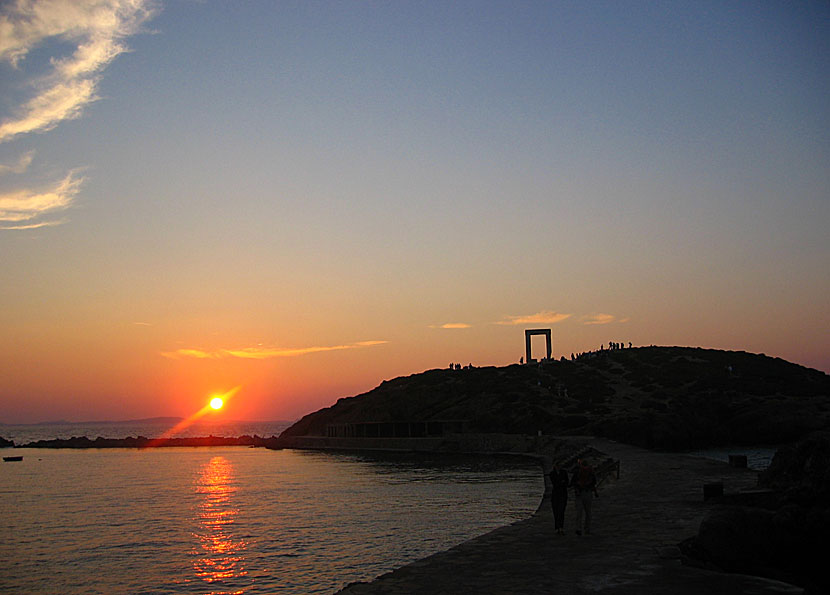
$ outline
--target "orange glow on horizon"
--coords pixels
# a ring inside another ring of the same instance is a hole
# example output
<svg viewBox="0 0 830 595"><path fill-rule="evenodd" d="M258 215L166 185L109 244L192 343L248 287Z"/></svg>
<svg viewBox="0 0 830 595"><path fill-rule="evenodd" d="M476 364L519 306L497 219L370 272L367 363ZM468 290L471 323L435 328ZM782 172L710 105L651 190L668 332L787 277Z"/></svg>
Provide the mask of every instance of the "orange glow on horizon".
<svg viewBox="0 0 830 595"><path fill-rule="evenodd" d="M189 417L184 419L162 435L158 440L151 443L151 447L156 442L168 439L187 428L208 413L217 411L223 407L225 403L237 394L242 387L237 386L232 389L220 395L215 396L202 408ZM217 408L215 404L219 405Z"/></svg>

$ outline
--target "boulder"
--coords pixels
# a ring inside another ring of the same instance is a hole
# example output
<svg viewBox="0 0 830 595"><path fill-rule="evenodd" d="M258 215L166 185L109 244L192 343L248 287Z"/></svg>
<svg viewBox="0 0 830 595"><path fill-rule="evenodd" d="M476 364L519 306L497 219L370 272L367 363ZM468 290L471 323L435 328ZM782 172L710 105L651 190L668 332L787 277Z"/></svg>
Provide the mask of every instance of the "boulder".
<svg viewBox="0 0 830 595"><path fill-rule="evenodd" d="M701 523L697 540L698 545L706 554L708 561L729 572L755 573L758 569L768 565L775 559L777 554L774 539L775 528L773 522L774 512L756 508L735 506L717 509L708 514Z"/></svg>
<svg viewBox="0 0 830 595"><path fill-rule="evenodd" d="M786 490L786 500L806 506L830 507L830 431L812 433L796 444L783 447L777 451L769 468L760 475L759 482L762 486Z"/></svg>
<svg viewBox="0 0 830 595"><path fill-rule="evenodd" d="M764 497L758 500L759 506L723 505L710 511L702 521L697 537L680 544L691 563L713 566L724 570L774 578L805 587L805 593L830 593L830 576L826 572L826 538L830 531L830 433L822 432L810 435L796 444L779 449L770 467L760 478ZM749 502L746 498L723 498L724 502Z"/></svg>

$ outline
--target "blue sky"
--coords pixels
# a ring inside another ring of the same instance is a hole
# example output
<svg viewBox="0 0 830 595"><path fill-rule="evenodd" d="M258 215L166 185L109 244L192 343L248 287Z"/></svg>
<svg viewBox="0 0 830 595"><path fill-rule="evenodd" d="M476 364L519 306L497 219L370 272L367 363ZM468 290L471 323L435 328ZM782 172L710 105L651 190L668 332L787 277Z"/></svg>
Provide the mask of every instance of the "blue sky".
<svg viewBox="0 0 830 595"><path fill-rule="evenodd" d="M111 416L179 414L204 390L241 385L239 414L262 419L297 415L397 375L458 361L507 364L522 354L521 325L554 326L554 352L569 354L613 340L759 351L829 371L830 141L830 8L826 3L614 2L455 2L451 3L50 1L6 2L0 16L0 227L1 323L9 330L0 342L7 401L31 398L34 405L15 414L25 420L57 406L66 413L101 410ZM179 349L206 354L254 353L263 355L241 363L213 355L208 363L164 356Z"/></svg>

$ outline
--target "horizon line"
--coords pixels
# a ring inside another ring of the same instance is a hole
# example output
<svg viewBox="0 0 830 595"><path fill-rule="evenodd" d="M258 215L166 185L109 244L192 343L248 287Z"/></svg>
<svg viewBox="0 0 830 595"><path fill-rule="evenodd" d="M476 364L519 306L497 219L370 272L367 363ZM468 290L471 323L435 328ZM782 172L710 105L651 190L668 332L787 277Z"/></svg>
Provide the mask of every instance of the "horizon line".
<svg viewBox="0 0 830 595"><path fill-rule="evenodd" d="M26 426L49 425L76 425L85 424L89 425L98 424L153 423L160 423L168 421L180 421L185 419L184 417L174 416L155 416L153 417L132 419L114 420L88 420L80 421L58 420L18 423L7 423L0 420L0 426ZM281 420L228 420L220 422L222 423L233 424L258 423L256 424L269 423L293 423L298 420L291 420L283 419ZM196 424L201 423L197 420Z"/></svg>

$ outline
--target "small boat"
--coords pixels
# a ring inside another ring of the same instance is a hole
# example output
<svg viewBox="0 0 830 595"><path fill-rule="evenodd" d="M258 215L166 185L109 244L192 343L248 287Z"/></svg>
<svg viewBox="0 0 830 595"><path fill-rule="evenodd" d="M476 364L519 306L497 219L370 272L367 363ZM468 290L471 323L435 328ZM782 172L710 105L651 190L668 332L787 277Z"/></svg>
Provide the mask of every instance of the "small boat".
<svg viewBox="0 0 830 595"><path fill-rule="evenodd" d="M23 456L3 456L3 461L8 462L18 461L22 461L23 460Z"/></svg>

